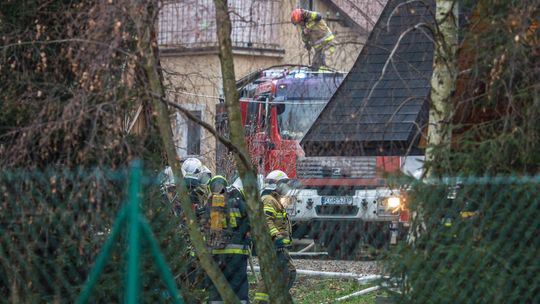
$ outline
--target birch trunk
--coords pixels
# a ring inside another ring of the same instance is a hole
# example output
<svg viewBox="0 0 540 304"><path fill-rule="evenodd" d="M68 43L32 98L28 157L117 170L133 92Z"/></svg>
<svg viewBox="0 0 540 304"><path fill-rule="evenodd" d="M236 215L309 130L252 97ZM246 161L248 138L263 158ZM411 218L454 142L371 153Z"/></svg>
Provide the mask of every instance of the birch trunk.
<svg viewBox="0 0 540 304"><path fill-rule="evenodd" d="M153 17L152 5L144 1L140 1L133 5L132 15L137 29L139 40L137 49L141 58L141 68L147 78L148 92L148 96L152 103L154 110L154 116L157 120L160 135L162 139L169 164L173 170L174 175L181 180L183 179L173 140L173 135L169 118L169 112L167 107L162 100L165 99L165 91L162 80L163 78L158 69L159 63L157 59L157 45L156 38L152 21ZM195 213L191 205L187 188L183 182L176 182L176 188L182 208L187 220L190 239L195 249L199 262L217 288L225 303L239 303L238 299L230 287L226 279L206 247L206 243L201 232L200 232Z"/></svg>
<svg viewBox="0 0 540 304"><path fill-rule="evenodd" d="M275 248L271 239L257 188L257 182L256 171L253 166L246 147L244 129L242 124L239 100L239 94L236 88L236 81L232 51L231 32L232 27L228 10L227 0L214 0L216 12L217 30L217 35L219 43L219 55L223 80L223 87L230 128L230 142L238 148L235 158L239 174L242 179L248 202L248 211L252 234L256 240L257 251L262 269L262 276L270 298L270 302L279 304L292 303L292 299L286 288L284 280L275 266L277 259Z"/></svg>
<svg viewBox="0 0 540 304"><path fill-rule="evenodd" d="M456 53L458 42L458 2L455 0L436 0L436 27L435 46L433 61L433 72L431 82L431 86L428 136L427 141L426 156L427 168L426 177L433 177L443 175L444 162L448 161L448 153L450 152L451 138L452 96L455 89L455 85L457 74L457 68Z"/></svg>

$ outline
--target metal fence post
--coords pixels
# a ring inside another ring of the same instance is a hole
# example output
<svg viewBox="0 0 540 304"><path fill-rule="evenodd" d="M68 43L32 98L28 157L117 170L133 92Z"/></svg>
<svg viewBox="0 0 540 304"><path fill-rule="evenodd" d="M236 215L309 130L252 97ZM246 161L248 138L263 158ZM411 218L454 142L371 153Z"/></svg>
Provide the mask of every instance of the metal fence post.
<svg viewBox="0 0 540 304"><path fill-rule="evenodd" d="M139 272L140 240L140 212L139 208L141 183L141 164L139 160L132 161L129 180L130 182L129 187L128 220L128 239L128 262L126 282L126 293L125 304L134 304L138 302Z"/></svg>
<svg viewBox="0 0 540 304"><path fill-rule="evenodd" d="M132 162L129 177L128 200L126 205L120 211L115 220L109 236L105 242L101 251L97 256L96 261L82 290L76 302L79 304L84 304L88 302L92 291L109 258L113 246L118 240L120 233L126 224L127 236L128 236L127 245L127 270L125 278L125 282L126 290L124 302L127 304L133 304L138 303L140 283L139 277L140 271L141 237L146 239L149 243L154 262L161 276L174 303L183 304L183 300L178 290L173 276L160 250L156 239L152 232L151 228L141 212L140 207L142 183L142 166L140 161L137 160Z"/></svg>

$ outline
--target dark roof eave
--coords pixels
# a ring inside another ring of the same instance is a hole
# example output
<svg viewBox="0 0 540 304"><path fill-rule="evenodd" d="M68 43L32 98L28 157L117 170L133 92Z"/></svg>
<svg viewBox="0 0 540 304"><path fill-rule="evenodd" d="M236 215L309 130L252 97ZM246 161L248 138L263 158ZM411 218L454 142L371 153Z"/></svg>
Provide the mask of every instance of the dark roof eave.
<svg viewBox="0 0 540 304"><path fill-rule="evenodd" d="M310 156L392 156L424 155L424 150L417 147L418 138L415 138L414 141L372 141L368 142L364 141L309 141L303 142L302 146L306 154Z"/></svg>

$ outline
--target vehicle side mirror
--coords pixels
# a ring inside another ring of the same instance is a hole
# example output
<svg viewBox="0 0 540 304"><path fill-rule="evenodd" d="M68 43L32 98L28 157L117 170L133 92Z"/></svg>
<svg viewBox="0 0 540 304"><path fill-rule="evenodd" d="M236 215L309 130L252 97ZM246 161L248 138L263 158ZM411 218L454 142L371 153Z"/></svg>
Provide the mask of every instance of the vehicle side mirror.
<svg viewBox="0 0 540 304"><path fill-rule="evenodd" d="M281 96L274 98L273 102L275 102L274 106L276 107L277 113L278 115L282 114L285 110L285 105L283 102L285 101L284 97Z"/></svg>
<svg viewBox="0 0 540 304"><path fill-rule="evenodd" d="M277 113L278 115L282 114L285 110L285 104L280 104L276 105L277 107Z"/></svg>

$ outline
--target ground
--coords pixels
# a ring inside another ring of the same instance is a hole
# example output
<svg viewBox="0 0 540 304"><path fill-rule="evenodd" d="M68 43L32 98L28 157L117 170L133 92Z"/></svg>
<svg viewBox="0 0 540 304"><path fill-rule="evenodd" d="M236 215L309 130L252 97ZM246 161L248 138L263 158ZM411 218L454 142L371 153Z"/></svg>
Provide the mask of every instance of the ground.
<svg viewBox="0 0 540 304"><path fill-rule="evenodd" d="M318 304L335 303L336 299L353 293L355 292L373 286L371 285L359 285L356 280L330 279L309 277L305 276L299 276L295 284L291 290L291 293L295 304ZM384 291L378 290L365 295L353 298L338 303L350 304L355 303L371 304L375 302L375 298L378 296L384 295ZM253 277L250 276L250 298L254 300L256 284Z"/></svg>
<svg viewBox="0 0 540 304"><path fill-rule="evenodd" d="M295 304L318 304L335 303L336 299L353 293L374 285L361 285L354 279L333 279L299 275L291 291ZM330 272L339 272L356 273L364 275L380 274L380 269L377 261L349 261L327 260L305 259L294 259L297 269L325 271ZM375 298L384 294L384 292L379 290L365 295L353 298L340 302L345 304L360 303L375 303ZM250 298L253 299L255 294L255 279L250 272ZM255 258L255 264L258 264Z"/></svg>

